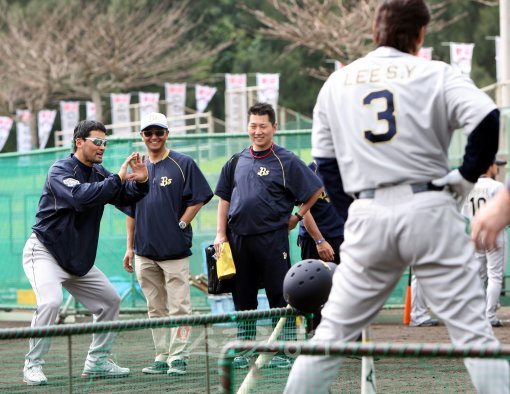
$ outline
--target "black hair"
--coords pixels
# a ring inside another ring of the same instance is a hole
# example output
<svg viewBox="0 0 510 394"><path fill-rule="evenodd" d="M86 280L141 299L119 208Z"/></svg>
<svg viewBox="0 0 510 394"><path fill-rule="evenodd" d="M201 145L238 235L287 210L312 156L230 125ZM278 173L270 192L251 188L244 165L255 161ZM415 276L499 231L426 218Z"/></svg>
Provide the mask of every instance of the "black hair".
<svg viewBox="0 0 510 394"><path fill-rule="evenodd" d="M256 103L250 107L248 111L248 115L268 115L270 123L273 125L276 123L276 117L275 112L271 104L265 103Z"/></svg>
<svg viewBox="0 0 510 394"><path fill-rule="evenodd" d="M417 41L421 28L427 25L430 21L431 16L429 8L424 0L383 0L380 4L377 10L374 26L374 40L377 46L388 46L407 53L415 53L417 50Z"/></svg>
<svg viewBox="0 0 510 394"><path fill-rule="evenodd" d="M84 139L90 136L90 132L96 130L102 131L102 132L106 133L106 129L104 125L100 122L91 120L81 120L76 126L74 130L73 141L73 149L75 153L77 148L75 143L76 139Z"/></svg>

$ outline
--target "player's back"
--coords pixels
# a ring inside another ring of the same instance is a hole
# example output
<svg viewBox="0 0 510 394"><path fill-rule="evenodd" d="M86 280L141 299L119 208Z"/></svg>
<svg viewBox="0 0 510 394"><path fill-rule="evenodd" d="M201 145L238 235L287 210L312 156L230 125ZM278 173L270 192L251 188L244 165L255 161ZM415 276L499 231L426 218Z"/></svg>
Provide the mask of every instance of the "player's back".
<svg viewBox="0 0 510 394"><path fill-rule="evenodd" d="M444 175L448 170L447 152L453 130L462 124L467 124L466 131L470 132L494 106L489 98L478 103L480 93L474 86L455 73L451 67L442 62L430 61L387 47L380 47L363 58L356 61L332 75L321 91L314 113L313 156L318 157L330 157L328 150L321 141L324 130L330 130L346 191L353 192L402 183L426 182Z"/></svg>
<svg viewBox="0 0 510 394"><path fill-rule="evenodd" d="M462 214L471 221L478 210L492 198L504 185L500 182L493 179L489 177L480 177L464 202L462 210Z"/></svg>

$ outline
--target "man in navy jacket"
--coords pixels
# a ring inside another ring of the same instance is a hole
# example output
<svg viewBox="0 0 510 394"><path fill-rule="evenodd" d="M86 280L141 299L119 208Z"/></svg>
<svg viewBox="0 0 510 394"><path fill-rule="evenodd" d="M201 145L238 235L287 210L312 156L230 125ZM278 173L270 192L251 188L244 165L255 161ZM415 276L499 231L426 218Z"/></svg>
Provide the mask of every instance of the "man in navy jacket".
<svg viewBox="0 0 510 394"><path fill-rule="evenodd" d="M94 264L97 248L100 223L105 204L112 204L121 207L134 203L144 197L149 191L148 175L143 156L133 153L127 157L117 174L112 174L101 165L107 142L105 138L106 130L103 124L93 121L82 121L76 126L73 137L74 153L56 163L50 168L39 203L33 232L27 241L23 251L23 267L37 298L37 308L32 321L33 328L54 324L63 299L62 286L93 313L95 322L116 320L118 316L120 305L120 298L108 279ZM129 369L120 367L108 358L114 338L114 333L94 334L86 359L83 375L120 377L129 375ZM28 385L47 384L47 379L42 370L45 355L49 350L50 338L30 338L29 351L25 357L24 380ZM132 170L129 174L128 167Z"/></svg>

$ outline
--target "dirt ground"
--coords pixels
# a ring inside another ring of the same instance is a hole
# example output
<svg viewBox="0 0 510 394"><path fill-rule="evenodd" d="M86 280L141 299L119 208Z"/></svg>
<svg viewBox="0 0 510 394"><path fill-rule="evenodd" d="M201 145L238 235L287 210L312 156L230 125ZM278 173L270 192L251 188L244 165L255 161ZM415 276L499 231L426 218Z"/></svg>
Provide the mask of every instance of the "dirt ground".
<svg viewBox="0 0 510 394"><path fill-rule="evenodd" d="M410 327L402 324L402 309L384 311L376 320L375 324L371 324L371 331L372 341L391 342L399 343L403 342L418 343L449 343L450 341L446 327L441 323L436 327ZM510 307L501 307L498 312L498 316L505 326L494 328L494 332L497 338L504 344L510 344Z"/></svg>

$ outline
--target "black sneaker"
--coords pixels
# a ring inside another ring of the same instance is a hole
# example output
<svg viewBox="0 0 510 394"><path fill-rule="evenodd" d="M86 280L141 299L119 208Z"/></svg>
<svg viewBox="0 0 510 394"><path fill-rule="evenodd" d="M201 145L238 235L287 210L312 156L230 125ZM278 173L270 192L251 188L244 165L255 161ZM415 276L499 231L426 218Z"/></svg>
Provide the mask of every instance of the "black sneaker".
<svg viewBox="0 0 510 394"><path fill-rule="evenodd" d="M177 359L170 362L169 367L167 373L169 375L183 375L187 373L187 362L181 359Z"/></svg>
<svg viewBox="0 0 510 394"><path fill-rule="evenodd" d="M142 372L146 374L166 374L169 368L168 364L166 362L156 361L151 366L143 368Z"/></svg>

